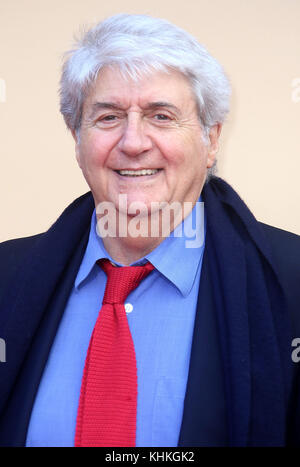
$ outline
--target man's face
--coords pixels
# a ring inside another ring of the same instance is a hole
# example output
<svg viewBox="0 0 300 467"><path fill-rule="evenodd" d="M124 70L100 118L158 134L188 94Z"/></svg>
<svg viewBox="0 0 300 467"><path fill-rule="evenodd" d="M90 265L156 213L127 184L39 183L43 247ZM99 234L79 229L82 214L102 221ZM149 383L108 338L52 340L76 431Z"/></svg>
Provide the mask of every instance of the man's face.
<svg viewBox="0 0 300 467"><path fill-rule="evenodd" d="M74 134L76 141L76 157L93 194L96 206L103 201L112 202L117 208L120 194L127 194L128 205L138 200L150 208L151 202L196 202L201 192L206 176L207 169L213 165L220 131L220 124L212 128L207 143L204 142L204 134L198 117L196 103L188 82L181 73L173 71L169 73L156 72L149 76L143 77L137 82L122 77L118 68L103 68L84 105L82 122L79 141Z"/></svg>

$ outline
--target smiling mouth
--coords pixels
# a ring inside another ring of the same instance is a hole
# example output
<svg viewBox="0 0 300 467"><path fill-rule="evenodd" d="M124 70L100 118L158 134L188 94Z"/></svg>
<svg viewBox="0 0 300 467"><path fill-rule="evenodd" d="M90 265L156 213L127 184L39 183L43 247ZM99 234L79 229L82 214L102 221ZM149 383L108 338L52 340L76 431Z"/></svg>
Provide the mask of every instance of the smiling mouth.
<svg viewBox="0 0 300 467"><path fill-rule="evenodd" d="M146 169L134 170L130 170L124 169L126 170L116 170L115 173L116 171L119 175L127 177L136 177L154 175L163 169Z"/></svg>

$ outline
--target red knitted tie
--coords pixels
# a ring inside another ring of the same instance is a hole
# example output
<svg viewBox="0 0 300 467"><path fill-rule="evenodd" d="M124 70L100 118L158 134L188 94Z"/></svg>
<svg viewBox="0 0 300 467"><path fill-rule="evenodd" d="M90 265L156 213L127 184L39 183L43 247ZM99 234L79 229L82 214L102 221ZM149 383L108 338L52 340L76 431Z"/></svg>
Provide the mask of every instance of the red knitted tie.
<svg viewBox="0 0 300 467"><path fill-rule="evenodd" d="M137 372L134 346L131 335L124 306L125 299L154 268L149 262L145 266L115 267L106 258L97 262L105 272L107 276L107 280L102 307L98 316L88 348L81 388L77 417L75 440L75 446L96 447L128 447L135 446L136 430L137 388Z"/></svg>

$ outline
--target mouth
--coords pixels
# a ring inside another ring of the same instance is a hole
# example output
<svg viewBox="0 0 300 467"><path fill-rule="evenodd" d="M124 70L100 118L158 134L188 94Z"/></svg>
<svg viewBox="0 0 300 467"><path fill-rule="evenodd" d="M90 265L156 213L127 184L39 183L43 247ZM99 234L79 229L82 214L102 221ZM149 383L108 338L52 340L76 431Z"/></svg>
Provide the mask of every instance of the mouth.
<svg viewBox="0 0 300 467"><path fill-rule="evenodd" d="M158 168L160 169L145 169L131 170L133 169L115 170L116 174L117 172L120 176L127 177L134 177L151 176L157 174L158 172L162 170L162 169Z"/></svg>

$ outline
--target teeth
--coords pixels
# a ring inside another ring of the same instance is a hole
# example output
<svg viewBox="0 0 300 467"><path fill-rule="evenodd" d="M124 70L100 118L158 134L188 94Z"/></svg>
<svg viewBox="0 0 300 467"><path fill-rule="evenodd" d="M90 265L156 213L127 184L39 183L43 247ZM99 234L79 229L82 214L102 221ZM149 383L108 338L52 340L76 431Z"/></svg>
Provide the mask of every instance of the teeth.
<svg viewBox="0 0 300 467"><path fill-rule="evenodd" d="M121 175L130 176L137 176L148 175L152 175L158 172L158 169L143 169L141 170L121 170L117 172Z"/></svg>

